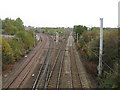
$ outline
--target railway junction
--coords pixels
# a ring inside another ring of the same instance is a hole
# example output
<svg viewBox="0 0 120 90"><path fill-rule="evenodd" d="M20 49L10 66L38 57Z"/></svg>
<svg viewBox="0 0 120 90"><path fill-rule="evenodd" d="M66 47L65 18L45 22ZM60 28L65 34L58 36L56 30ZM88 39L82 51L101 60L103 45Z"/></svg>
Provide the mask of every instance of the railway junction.
<svg viewBox="0 0 120 90"><path fill-rule="evenodd" d="M22 62L18 64L15 68L7 77L3 77L3 87L4 89L15 88L32 88L33 90L37 88L46 88L44 89L51 88L57 88L55 89L64 88L92 88L91 83L87 75L84 67L82 63L79 55L76 49L75 42L74 44L74 39L71 32L66 35L63 35L61 42L56 42L53 37L54 36L46 34L40 33L39 32L39 36L42 38L34 49L35 50L32 50Z"/></svg>

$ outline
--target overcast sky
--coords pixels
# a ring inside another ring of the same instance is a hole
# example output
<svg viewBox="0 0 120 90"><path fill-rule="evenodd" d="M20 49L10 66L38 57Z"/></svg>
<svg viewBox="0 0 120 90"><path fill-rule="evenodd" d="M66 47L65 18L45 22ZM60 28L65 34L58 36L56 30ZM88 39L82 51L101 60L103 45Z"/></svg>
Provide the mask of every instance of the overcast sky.
<svg viewBox="0 0 120 90"><path fill-rule="evenodd" d="M1 19L5 19L7 17L14 19L15 19L18 17L19 17L23 20L24 24L24 25L28 26L29 25L37 27L72 27L75 25L95 26L99 26L100 22L99 18L104 18L104 27L117 27L118 23L118 1L120 1L120 0L0 0L0 17Z"/></svg>

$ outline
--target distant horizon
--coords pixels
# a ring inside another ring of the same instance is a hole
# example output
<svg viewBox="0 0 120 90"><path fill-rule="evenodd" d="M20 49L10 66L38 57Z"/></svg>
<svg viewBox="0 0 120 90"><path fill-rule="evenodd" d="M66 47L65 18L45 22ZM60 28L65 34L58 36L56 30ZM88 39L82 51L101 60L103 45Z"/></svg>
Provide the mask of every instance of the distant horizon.
<svg viewBox="0 0 120 90"><path fill-rule="evenodd" d="M26 27L30 27L28 26L32 27L37 28L73 28L75 26L77 25L75 25L72 27L70 26L71 27L67 26L63 27L64 26L55 26L57 27L53 26L40 26L42 27L39 26L35 27L37 26L24 25L24 21L21 19L23 21L23 25ZM101 27L99 26L89 26L83 25L81 26L92 27ZM103 28L119 28L117 27L104 27L103 25ZM14 18L7 17L3 19L0 18L0 20L3 20L7 18L12 19ZM16 19L15 17L14 21ZM19 18L21 17L16 17Z"/></svg>
<svg viewBox="0 0 120 90"><path fill-rule="evenodd" d="M59 28L57 27L63 28L61 27L68 28L68 27L72 28L76 25L73 25L73 27L71 26L35 26L29 25L25 25L23 20L19 17L16 17L19 18L23 21L24 26L28 26L27 27L29 26L37 28L38 27L39 28L40 27L44 27L57 28L55 27ZM85 25L79 24L80 25L88 27L101 27L99 26L93 26L87 25L89 26ZM6 19L7 18L11 19L15 19L13 20L17 19L15 18L6 17L6 18L2 19L0 18L2 20ZM105 28L118 28L118 26L114 27L108 27L102 26ZM77 23L77 25L78 25L78 24Z"/></svg>

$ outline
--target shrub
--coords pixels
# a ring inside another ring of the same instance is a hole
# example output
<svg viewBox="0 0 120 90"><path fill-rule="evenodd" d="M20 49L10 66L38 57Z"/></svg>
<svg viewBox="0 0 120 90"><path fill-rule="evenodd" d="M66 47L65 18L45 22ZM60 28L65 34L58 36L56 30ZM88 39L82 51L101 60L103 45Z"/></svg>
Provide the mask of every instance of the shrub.
<svg viewBox="0 0 120 90"><path fill-rule="evenodd" d="M87 61L85 65L85 66L90 73L91 71L91 74L97 75L95 73L97 72L93 72L94 70L93 71L89 68L96 68L92 66L96 66L98 65L99 57L99 32L100 31L92 29L94 30L90 31L87 31L83 32L81 36L80 35L79 44L80 47L85 53L84 57L85 56L87 57ZM103 35L103 58L102 56L103 62L106 62L108 66L110 66L114 71L118 72L119 71L115 68L119 68L119 66L116 66L118 62L120 59L118 55L118 31L116 30L111 30L113 31L108 30L104 30L103 33L104 37ZM114 88L118 87L117 84L118 83L117 80L117 75L113 74L113 75L110 73L103 73L105 77L105 78L103 77L101 78L100 83L100 87L103 88ZM107 66L103 64L103 70L107 72L111 72L111 71ZM90 63L93 62L94 64ZM94 65L95 64L97 65Z"/></svg>
<svg viewBox="0 0 120 90"><path fill-rule="evenodd" d="M92 31L85 31L80 37L79 41L79 45L87 55L88 59L89 60L93 60L94 62L97 58L98 61L98 57L96 56L99 56L99 32L97 29L96 31L94 30ZM109 31L105 30L104 32L103 43L103 60L109 64L111 66L113 66L112 62L113 64L113 60L114 61L118 59L118 37L117 33L119 32L115 31Z"/></svg>
<svg viewBox="0 0 120 90"><path fill-rule="evenodd" d="M16 60L19 60L21 56L25 54L26 52L24 48L23 49L24 44L18 39L20 38L15 39L17 38L14 38L10 40L9 43L14 53L14 56Z"/></svg>
<svg viewBox="0 0 120 90"><path fill-rule="evenodd" d="M99 44L99 36L98 38L99 34L99 33L98 29L97 31L93 30L91 31L85 31L80 37L79 41L79 45L86 54L87 59L90 61L91 59L91 61L95 61L96 63L96 58L98 61L98 57L96 57L95 54L98 56Z"/></svg>
<svg viewBox="0 0 120 90"><path fill-rule="evenodd" d="M103 52L104 50L103 55L103 60L107 62L105 63L108 63L109 66L113 67L114 64L112 63L118 59L118 32L116 31L105 31L104 34L104 43Z"/></svg>
<svg viewBox="0 0 120 90"><path fill-rule="evenodd" d="M16 34L16 38L20 38L19 39L23 44L24 49L27 50L31 49L33 47L34 43L34 39L33 35L28 32L21 31Z"/></svg>
<svg viewBox="0 0 120 90"><path fill-rule="evenodd" d="M85 26L80 25L76 25L75 27L74 25L74 31L75 33L79 33L80 36L86 29L87 31L87 27Z"/></svg>
<svg viewBox="0 0 120 90"><path fill-rule="evenodd" d="M3 38L2 39L2 56L3 66L3 70L4 70L6 65L14 62L15 58L14 60L14 53L8 42Z"/></svg>
<svg viewBox="0 0 120 90"><path fill-rule="evenodd" d="M89 61L87 62L85 62L84 65L88 73L92 74L93 76L97 76L97 67L96 63Z"/></svg>
<svg viewBox="0 0 120 90"><path fill-rule="evenodd" d="M99 88L118 88L118 76L116 74L112 74L107 72L104 73L105 78L99 78L99 83L100 81L99 85L100 83Z"/></svg>

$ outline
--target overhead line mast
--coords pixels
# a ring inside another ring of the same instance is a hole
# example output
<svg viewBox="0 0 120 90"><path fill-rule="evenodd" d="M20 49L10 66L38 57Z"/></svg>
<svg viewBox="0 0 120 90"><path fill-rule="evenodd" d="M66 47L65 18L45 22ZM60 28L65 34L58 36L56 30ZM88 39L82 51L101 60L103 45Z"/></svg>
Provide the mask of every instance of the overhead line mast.
<svg viewBox="0 0 120 90"><path fill-rule="evenodd" d="M103 67L102 66L102 59L103 47L103 18L100 18L100 42L99 55L99 59L98 72L98 76L101 76Z"/></svg>

